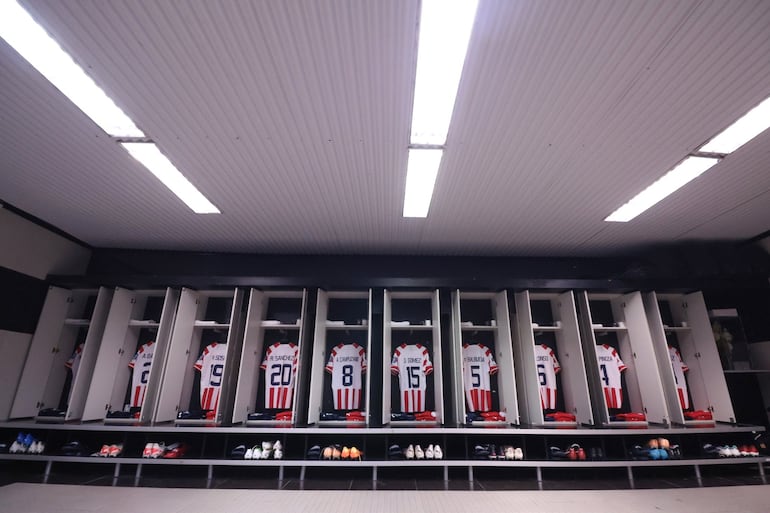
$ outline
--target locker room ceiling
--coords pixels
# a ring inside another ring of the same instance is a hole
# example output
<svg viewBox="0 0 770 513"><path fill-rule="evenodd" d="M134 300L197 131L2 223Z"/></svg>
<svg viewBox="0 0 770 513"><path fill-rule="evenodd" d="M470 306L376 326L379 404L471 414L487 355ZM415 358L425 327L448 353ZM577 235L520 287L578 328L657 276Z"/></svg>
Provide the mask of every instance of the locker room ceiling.
<svg viewBox="0 0 770 513"><path fill-rule="evenodd" d="M25 6L201 191L222 211L221 215L195 215L0 39L0 199L96 247L283 253L394 253L456 255L599 255L629 253L641 247L693 240L746 240L770 229L770 129L725 159L713 169L628 224L606 223L606 216L770 94L770 2L761 0L734 2L691 0L615 0L597 1L481 0L428 219L402 218L419 8L418 0L155 1L95 0L22 0Z"/></svg>

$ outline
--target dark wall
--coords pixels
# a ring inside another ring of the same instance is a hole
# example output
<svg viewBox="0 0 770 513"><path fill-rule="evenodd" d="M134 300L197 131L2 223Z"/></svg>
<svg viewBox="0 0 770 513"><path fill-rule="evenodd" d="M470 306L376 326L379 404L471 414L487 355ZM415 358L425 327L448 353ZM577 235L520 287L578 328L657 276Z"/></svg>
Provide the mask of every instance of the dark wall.
<svg viewBox="0 0 770 513"><path fill-rule="evenodd" d="M33 333L49 286L44 281L4 268L0 267L0 329L25 333Z"/></svg>

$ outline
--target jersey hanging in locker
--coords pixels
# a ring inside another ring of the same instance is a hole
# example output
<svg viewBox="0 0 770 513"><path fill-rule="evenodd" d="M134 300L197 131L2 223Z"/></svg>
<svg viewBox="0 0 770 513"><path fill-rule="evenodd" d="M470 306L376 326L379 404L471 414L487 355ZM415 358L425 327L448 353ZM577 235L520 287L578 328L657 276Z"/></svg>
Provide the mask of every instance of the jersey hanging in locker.
<svg viewBox="0 0 770 513"><path fill-rule="evenodd" d="M492 410L491 376L499 370L490 349L481 344L464 344L462 349L463 367L463 377L468 411L472 412L477 411L486 412Z"/></svg>
<svg viewBox="0 0 770 513"><path fill-rule="evenodd" d="M288 409L292 408L293 395L299 347L293 343L275 343L267 348L264 359L260 368L265 370L265 409Z"/></svg>
<svg viewBox="0 0 770 513"><path fill-rule="evenodd" d="M364 348L357 343L347 344L340 343L332 349L325 370L333 375L331 385L333 393L334 409L339 410L354 410L361 408L362 382L362 373L366 372L367 366Z"/></svg>
<svg viewBox="0 0 770 513"><path fill-rule="evenodd" d="M227 349L226 344L213 342L204 349L194 366L201 373L200 380L200 402L202 410L216 410L218 406L218 402L220 393Z"/></svg>
<svg viewBox="0 0 770 513"><path fill-rule="evenodd" d="M401 401L401 411L407 413L420 412L425 411L426 397L426 378L433 370L428 349L420 344L411 345L401 344L394 352L391 363L391 373L399 377L399 385Z"/></svg>

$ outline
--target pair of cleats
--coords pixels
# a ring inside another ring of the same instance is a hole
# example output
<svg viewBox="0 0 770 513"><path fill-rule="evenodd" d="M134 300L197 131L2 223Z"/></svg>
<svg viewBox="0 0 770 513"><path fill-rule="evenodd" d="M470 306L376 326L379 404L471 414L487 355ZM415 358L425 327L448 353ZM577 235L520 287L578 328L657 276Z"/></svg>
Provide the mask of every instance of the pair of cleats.
<svg viewBox="0 0 770 513"><path fill-rule="evenodd" d="M404 452L404 455L407 460L417 459L415 460L430 459L443 459L443 452L439 445L430 444L424 451L419 444L415 445L410 444Z"/></svg>
<svg viewBox="0 0 770 513"><path fill-rule="evenodd" d="M100 452L92 454L92 456L103 457L117 457L121 455L123 450L123 444L106 444L101 447Z"/></svg>
<svg viewBox="0 0 770 513"><path fill-rule="evenodd" d="M275 416L275 421L288 422L292 422L293 418L293 416L292 411L280 411L282 412L278 412Z"/></svg>
<svg viewBox="0 0 770 513"><path fill-rule="evenodd" d="M153 443L151 442L146 444L142 454L142 458L156 459L162 457L166 451L166 447L164 442L158 443Z"/></svg>
<svg viewBox="0 0 770 513"><path fill-rule="evenodd" d="M563 459L573 461L583 461L587 460L587 455L584 448L583 448L578 444L572 444L567 450L563 450L558 447L550 447L549 452L549 457L552 459ZM596 455L596 451L592 454Z"/></svg>
<svg viewBox="0 0 770 513"><path fill-rule="evenodd" d="M32 434L28 434L18 433L17 438L12 444L9 449L8 452L12 454L42 454L46 448L43 442L36 440Z"/></svg>
<svg viewBox="0 0 770 513"><path fill-rule="evenodd" d="M261 459L283 459L283 448L280 441L270 442L269 441L253 446L252 448L245 450L244 459L258 460Z"/></svg>
<svg viewBox="0 0 770 513"><path fill-rule="evenodd" d="M721 458L753 456L758 456L759 454L755 446L742 446L739 449L736 445L712 446L708 444L704 447L704 451L707 455L714 456Z"/></svg>
<svg viewBox="0 0 770 513"><path fill-rule="evenodd" d="M521 448L508 445L499 447L493 444L487 445L476 445L474 448L474 453L473 455L475 459L505 460L514 461L520 461L524 459L523 450Z"/></svg>
<svg viewBox="0 0 770 513"><path fill-rule="evenodd" d="M350 460L361 461L363 456L361 451L357 448L355 446L351 447L344 446L341 448L337 445L325 447L321 453L322 460Z"/></svg>

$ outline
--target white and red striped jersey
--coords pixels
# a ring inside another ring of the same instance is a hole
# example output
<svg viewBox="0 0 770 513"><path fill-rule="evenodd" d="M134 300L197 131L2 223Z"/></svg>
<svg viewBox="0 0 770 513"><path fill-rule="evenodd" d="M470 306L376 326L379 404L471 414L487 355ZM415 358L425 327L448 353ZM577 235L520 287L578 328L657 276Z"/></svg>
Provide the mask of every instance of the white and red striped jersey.
<svg viewBox="0 0 770 513"><path fill-rule="evenodd" d="M227 346L217 342L213 342L206 347L194 365L195 369L201 372L200 381L200 401L202 410L217 410L223 375Z"/></svg>
<svg viewBox="0 0 770 513"><path fill-rule="evenodd" d="M679 352L676 348L669 346L668 350L670 357L679 399L683 410L687 410L689 406L688 389L685 374L689 369L683 361Z"/></svg>
<svg viewBox="0 0 770 513"><path fill-rule="evenodd" d="M362 402L362 373L366 372L367 368L365 349L357 343L347 344L340 343L332 349L325 370L332 375L331 385L333 393L334 410L355 410L361 408Z"/></svg>
<svg viewBox="0 0 770 513"><path fill-rule="evenodd" d="M141 346L129 362L128 366L133 369L132 378L130 402L130 407L141 407L143 403L154 353L154 341L149 341Z"/></svg>
<svg viewBox="0 0 770 513"><path fill-rule="evenodd" d="M428 349L420 344L409 345L401 344L394 352L391 363L391 373L398 376L401 399L401 411L408 413L425 411L426 398L425 397L427 377L433 370Z"/></svg>
<svg viewBox="0 0 770 513"><path fill-rule="evenodd" d="M552 349L547 344L540 344L535 346L535 358L539 383L539 389L542 409L549 410L557 408L557 387L556 374L560 372L561 368L559 363Z"/></svg>
<svg viewBox="0 0 770 513"><path fill-rule="evenodd" d="M275 343L267 348L264 359L260 368L265 370L265 409L291 409L292 405L299 346L293 343Z"/></svg>
<svg viewBox="0 0 770 513"><path fill-rule="evenodd" d="M72 382L74 383L76 376L78 372L82 354L84 343L80 343L75 349L69 359L65 362L65 366L71 370L72 374Z"/></svg>
<svg viewBox="0 0 770 513"><path fill-rule="evenodd" d="M614 348L606 344L596 346L597 361L599 366L600 378L605 397L607 407L613 409L618 409L622 407L623 398L622 395L621 372L625 371L627 367L623 362Z"/></svg>
<svg viewBox="0 0 770 513"><path fill-rule="evenodd" d="M492 398L490 382L490 376L499 370L490 349L481 344L464 344L462 349L463 367L463 378L468 412L479 411L484 412L492 410Z"/></svg>

